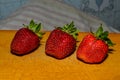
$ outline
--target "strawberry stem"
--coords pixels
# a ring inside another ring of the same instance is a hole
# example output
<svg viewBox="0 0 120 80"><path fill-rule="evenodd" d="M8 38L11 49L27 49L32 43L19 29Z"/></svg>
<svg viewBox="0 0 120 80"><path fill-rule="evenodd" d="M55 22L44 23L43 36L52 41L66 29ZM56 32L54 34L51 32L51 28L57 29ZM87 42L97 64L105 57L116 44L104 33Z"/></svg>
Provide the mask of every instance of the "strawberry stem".
<svg viewBox="0 0 120 80"><path fill-rule="evenodd" d="M71 35L76 39L78 35L79 30L75 27L73 20L70 24L67 24L65 25L61 28L60 29L65 32Z"/></svg>
<svg viewBox="0 0 120 80"><path fill-rule="evenodd" d="M38 24L33 21L35 20L31 20L29 24L29 25L23 25L26 27L27 26L27 28L31 30L40 38L42 38L42 35L45 33L40 31L42 27L41 23Z"/></svg>
<svg viewBox="0 0 120 80"><path fill-rule="evenodd" d="M97 31L94 33L93 33L97 39L100 39L105 41L108 45L108 46L112 46L115 45L108 37L109 32L107 31L103 31L103 29L102 24L101 24Z"/></svg>

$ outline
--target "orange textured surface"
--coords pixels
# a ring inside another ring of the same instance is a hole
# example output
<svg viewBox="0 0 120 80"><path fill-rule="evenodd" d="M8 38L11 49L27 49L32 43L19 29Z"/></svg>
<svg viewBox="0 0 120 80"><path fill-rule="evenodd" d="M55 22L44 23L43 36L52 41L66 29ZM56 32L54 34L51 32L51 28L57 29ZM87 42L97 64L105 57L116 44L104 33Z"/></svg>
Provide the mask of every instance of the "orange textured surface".
<svg viewBox="0 0 120 80"><path fill-rule="evenodd" d="M115 41L116 45L113 47L109 47L114 50L111 54L110 52L106 60L100 64L88 64L84 63L76 58L76 51L70 56L64 59L60 60L58 60L45 54L45 44L46 40L48 37L50 32L46 32L41 41L41 44L39 48L35 51L29 54L22 56L18 56L11 54L10 49L10 45L11 41L14 36L16 31L8 30L0 30L0 80L74 80L72 79L81 80L120 80L120 34L118 33L111 33L109 36L114 43ZM80 33L79 34L78 41L76 49L77 49L78 45L82 39L87 33L82 32Z"/></svg>

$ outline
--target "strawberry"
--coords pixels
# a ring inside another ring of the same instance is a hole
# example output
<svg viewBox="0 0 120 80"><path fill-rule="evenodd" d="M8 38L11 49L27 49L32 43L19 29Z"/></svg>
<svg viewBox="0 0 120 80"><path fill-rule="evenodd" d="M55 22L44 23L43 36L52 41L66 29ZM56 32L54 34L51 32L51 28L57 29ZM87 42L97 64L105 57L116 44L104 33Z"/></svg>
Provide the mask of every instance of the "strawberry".
<svg viewBox="0 0 120 80"><path fill-rule="evenodd" d="M40 32L41 27L41 23L37 24L32 20L31 21L29 25L24 27L24 28L19 29L16 33L12 41L10 46L11 50L11 52L17 55L24 55L28 53L29 53L34 50L39 46L40 40L42 36L42 34L44 33Z"/></svg>
<svg viewBox="0 0 120 80"><path fill-rule="evenodd" d="M109 46L113 46L114 45L110 39L108 37L108 31L103 31L102 25L101 25L96 32L91 34L91 33L85 36L79 46L77 52L77 58L83 61L84 62L93 64L98 63L100 63L104 61L104 60L107 56L107 54L109 50Z"/></svg>
<svg viewBox="0 0 120 80"><path fill-rule="evenodd" d="M74 52L76 48L76 39L78 32L78 31L74 26L74 22L69 23L71 24L67 24L62 27L59 27L53 30L50 34L46 42L45 51L46 54L53 57L58 59L62 59L68 56Z"/></svg>

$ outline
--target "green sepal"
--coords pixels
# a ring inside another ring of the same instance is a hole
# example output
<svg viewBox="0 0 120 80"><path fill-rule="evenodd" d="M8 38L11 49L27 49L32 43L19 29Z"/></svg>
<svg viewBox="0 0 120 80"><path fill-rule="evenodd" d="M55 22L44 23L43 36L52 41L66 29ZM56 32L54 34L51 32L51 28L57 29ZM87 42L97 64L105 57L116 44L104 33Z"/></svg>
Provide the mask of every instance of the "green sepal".
<svg viewBox="0 0 120 80"><path fill-rule="evenodd" d="M73 20L70 24L67 24L60 28L61 30L71 35L76 39L77 39L78 34L79 30L75 27Z"/></svg>
<svg viewBox="0 0 120 80"><path fill-rule="evenodd" d="M95 31L95 36L98 37L102 35L103 33L102 23L96 32Z"/></svg>
<svg viewBox="0 0 120 80"><path fill-rule="evenodd" d="M93 33L97 39L100 39L105 41L106 43L107 44L109 45L107 46L112 46L116 44L112 42L108 37L109 32L107 31L103 31L103 29L102 24L101 24L97 31L94 33Z"/></svg>
<svg viewBox="0 0 120 80"><path fill-rule="evenodd" d="M26 27L31 30L40 38L42 38L42 35L45 33L40 31L42 27L41 23L38 23L38 24L33 21L35 20L31 20L29 24L30 25L23 25Z"/></svg>

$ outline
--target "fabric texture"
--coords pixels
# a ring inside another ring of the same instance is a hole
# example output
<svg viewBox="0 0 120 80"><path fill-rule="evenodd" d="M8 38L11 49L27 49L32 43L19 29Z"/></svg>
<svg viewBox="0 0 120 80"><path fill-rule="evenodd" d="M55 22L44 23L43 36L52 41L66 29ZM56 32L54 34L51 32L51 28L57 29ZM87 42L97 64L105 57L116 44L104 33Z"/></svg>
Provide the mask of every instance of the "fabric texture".
<svg viewBox="0 0 120 80"><path fill-rule="evenodd" d="M63 0L63 2L73 6L78 9L88 14L99 17L100 19L104 21L108 26L109 24L109 27L115 30L120 31L120 4L119 6L120 0Z"/></svg>
<svg viewBox="0 0 120 80"><path fill-rule="evenodd" d="M21 24L27 24L29 23L31 19L35 20L35 22L41 22L43 26L43 30L53 30L55 27L62 26L65 24L67 24L73 21L74 21L75 25L81 32L85 31L89 32L91 27L93 31L97 29L101 23L102 25L103 23L103 28L106 30L111 31L113 31L109 29L109 28L104 22L93 16L88 15L75 8L65 4L57 0L32 0L30 1L25 5L12 14L12 15L5 19L0 21L0 29L13 29L15 30L20 28L24 26Z"/></svg>
<svg viewBox="0 0 120 80"><path fill-rule="evenodd" d="M14 13L14 11L15 11L20 7L25 4L28 0L0 0L0 19L4 19L8 17L10 14Z"/></svg>

